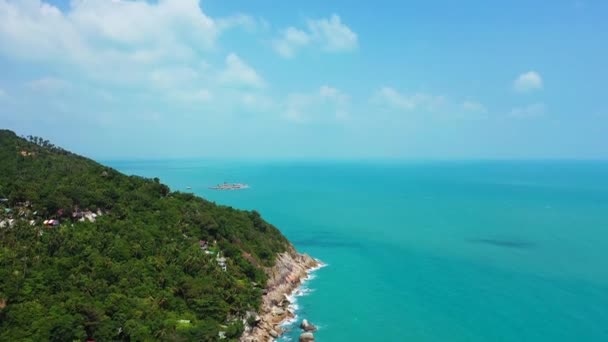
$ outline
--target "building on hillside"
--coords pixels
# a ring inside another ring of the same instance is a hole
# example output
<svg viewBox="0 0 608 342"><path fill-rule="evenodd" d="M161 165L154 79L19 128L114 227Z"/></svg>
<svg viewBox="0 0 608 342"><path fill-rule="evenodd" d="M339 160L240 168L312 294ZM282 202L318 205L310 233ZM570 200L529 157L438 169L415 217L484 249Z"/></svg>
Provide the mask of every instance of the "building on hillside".
<svg viewBox="0 0 608 342"><path fill-rule="evenodd" d="M84 212L79 209L77 209L73 211L72 216L73 219L80 219L84 217Z"/></svg>
<svg viewBox="0 0 608 342"><path fill-rule="evenodd" d="M12 228L16 222L15 219L7 219L5 220L1 220L0 223L0 228Z"/></svg>
<svg viewBox="0 0 608 342"><path fill-rule="evenodd" d="M43 223L45 226L50 227L55 227L59 225L60 224L58 220L52 219L48 219L50 220L44 220Z"/></svg>
<svg viewBox="0 0 608 342"><path fill-rule="evenodd" d="M89 210L82 211L79 209L73 213L72 216L73 218L78 220L80 222L88 221L91 222L95 222L96 219L99 215Z"/></svg>
<svg viewBox="0 0 608 342"><path fill-rule="evenodd" d="M218 264L223 271L227 271L226 258L222 257L221 258L221 253L218 253L216 260Z"/></svg>
<svg viewBox="0 0 608 342"><path fill-rule="evenodd" d="M16 204L16 208L17 207L27 208L31 206L31 202L30 201L26 201L24 202L19 202Z"/></svg>
<svg viewBox="0 0 608 342"><path fill-rule="evenodd" d="M25 151L27 150L21 150L20 153L21 156L26 157L31 156L35 156L35 152Z"/></svg>

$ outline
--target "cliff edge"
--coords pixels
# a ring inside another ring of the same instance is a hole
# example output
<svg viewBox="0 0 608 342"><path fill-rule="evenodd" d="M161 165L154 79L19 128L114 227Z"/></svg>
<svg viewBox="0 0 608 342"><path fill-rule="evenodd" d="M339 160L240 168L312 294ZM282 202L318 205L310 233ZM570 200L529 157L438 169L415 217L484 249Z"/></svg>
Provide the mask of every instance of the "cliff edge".
<svg viewBox="0 0 608 342"><path fill-rule="evenodd" d="M320 262L305 254L299 254L292 246L286 252L278 254L276 260L275 265L266 269L266 273L268 277L267 287L263 296L260 312L253 327L247 327L240 339L241 342L263 342L272 341L283 333L281 325L286 319L293 318L294 314L288 310L289 301L288 296L295 291L305 278L307 277L310 270L319 266Z"/></svg>

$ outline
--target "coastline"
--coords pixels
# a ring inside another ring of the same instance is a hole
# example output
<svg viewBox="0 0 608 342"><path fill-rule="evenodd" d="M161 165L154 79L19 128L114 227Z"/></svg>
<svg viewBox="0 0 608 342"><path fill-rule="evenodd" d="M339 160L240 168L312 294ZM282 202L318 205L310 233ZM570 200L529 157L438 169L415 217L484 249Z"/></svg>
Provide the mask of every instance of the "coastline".
<svg viewBox="0 0 608 342"><path fill-rule="evenodd" d="M298 314L299 307L298 302L298 298L301 297L306 296L312 292L312 290L306 286L307 283L315 278L314 273L322 268L326 267L328 265L318 260L318 265L311 268L307 271L307 276L301 280L300 284L287 296L289 302L288 309L295 316L287 318L280 325L283 330L283 333L287 333L289 329L294 327L294 323L297 323L298 319L299 319Z"/></svg>
<svg viewBox="0 0 608 342"><path fill-rule="evenodd" d="M289 250L278 255L276 262L274 266L266 270L269 278L266 288L266 292L263 296L257 324L252 328L247 326L239 341L244 342L264 342L273 341L279 337L283 332L283 326L286 321L295 317L295 313L290 310L290 300L299 287L309 276L310 272L324 266L321 262L305 254L298 254L292 246Z"/></svg>

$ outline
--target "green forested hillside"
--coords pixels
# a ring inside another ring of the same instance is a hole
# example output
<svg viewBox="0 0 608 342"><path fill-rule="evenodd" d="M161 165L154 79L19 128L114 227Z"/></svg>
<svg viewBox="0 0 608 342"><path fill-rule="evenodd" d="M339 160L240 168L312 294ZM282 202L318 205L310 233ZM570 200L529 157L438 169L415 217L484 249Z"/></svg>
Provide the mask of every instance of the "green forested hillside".
<svg viewBox="0 0 608 342"><path fill-rule="evenodd" d="M180 341L201 340L206 341L217 340L220 330L231 340L242 332L241 319L247 311L257 310L266 278L261 267L273 265L275 255L289 248L289 244L277 229L261 219L258 213L242 211L214 204L189 194L172 192L157 180L123 175L116 171L56 147L38 138L22 139L6 129L0 132L0 341L67 341L93 339L100 341L122 340L126 341L163 340ZM216 260L217 251L227 258L227 271L223 271ZM80 218L83 213L101 213L94 222ZM199 248L199 240L210 241L208 253ZM43 220L58 219L59 226L44 226Z"/></svg>

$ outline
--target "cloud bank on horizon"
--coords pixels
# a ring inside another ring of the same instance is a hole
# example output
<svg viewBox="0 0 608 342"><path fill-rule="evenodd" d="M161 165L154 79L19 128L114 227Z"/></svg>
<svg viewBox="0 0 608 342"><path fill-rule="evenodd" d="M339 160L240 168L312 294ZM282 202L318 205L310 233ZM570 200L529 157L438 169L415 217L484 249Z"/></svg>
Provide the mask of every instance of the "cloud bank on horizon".
<svg viewBox="0 0 608 342"><path fill-rule="evenodd" d="M366 9L312 1L293 10L235 2L230 7L218 1L176 0L145 1L105 0L48 1L34 0L0 0L0 125L23 134L42 135L76 151L104 158L191 156L238 158L510 158L561 157L607 158L608 108L600 97L605 90L596 89L606 77L607 48L594 43L608 39L605 23L599 21L608 6L593 3L594 9L551 4L551 14L569 13L571 22L598 22L592 30L551 19L541 23L523 20L519 29L532 33L528 39L506 24L524 3L513 2L511 11L499 13L481 4L471 4L473 18L485 13L488 21L464 26L435 18L424 3L401 4L389 1ZM558 35L545 27L558 27L569 34ZM586 34L587 42L576 39Z"/></svg>

